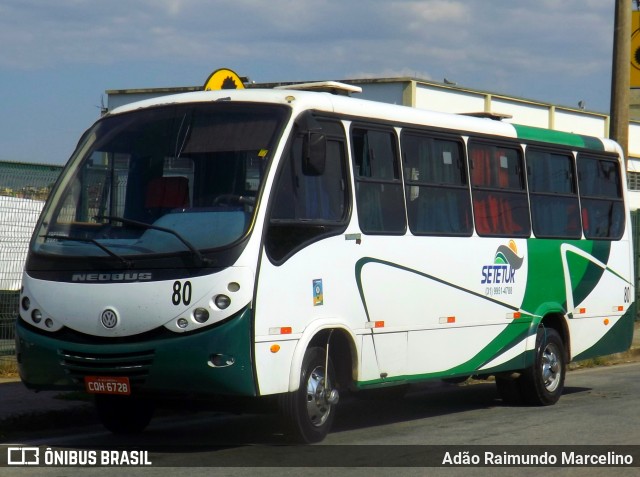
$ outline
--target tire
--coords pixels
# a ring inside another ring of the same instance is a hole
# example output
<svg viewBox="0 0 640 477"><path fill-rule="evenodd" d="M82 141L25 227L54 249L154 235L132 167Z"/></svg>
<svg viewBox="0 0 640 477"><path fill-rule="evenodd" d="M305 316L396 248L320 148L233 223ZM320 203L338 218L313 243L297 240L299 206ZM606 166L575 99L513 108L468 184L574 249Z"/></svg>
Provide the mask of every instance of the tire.
<svg viewBox="0 0 640 477"><path fill-rule="evenodd" d="M563 342L557 331L551 328L540 327L537 333L534 365L524 371L519 379L522 396L527 404L545 406L555 404L562 395L567 365L567 357Z"/></svg>
<svg viewBox="0 0 640 477"><path fill-rule="evenodd" d="M301 372L300 385L298 390L281 395L279 402L280 412L287 426L292 440L298 443L312 443L322 441L328 433L334 420L336 403L332 404L328 402L328 395L325 385L325 350L317 347L307 349L303 360ZM329 382L332 386L335 382L335 372L331 361L329 358Z"/></svg>
<svg viewBox="0 0 640 477"><path fill-rule="evenodd" d="M155 406L153 402L149 400L125 396L95 395L95 405L99 420L106 429L115 434L136 434L140 433L147 427L151 420L155 411Z"/></svg>

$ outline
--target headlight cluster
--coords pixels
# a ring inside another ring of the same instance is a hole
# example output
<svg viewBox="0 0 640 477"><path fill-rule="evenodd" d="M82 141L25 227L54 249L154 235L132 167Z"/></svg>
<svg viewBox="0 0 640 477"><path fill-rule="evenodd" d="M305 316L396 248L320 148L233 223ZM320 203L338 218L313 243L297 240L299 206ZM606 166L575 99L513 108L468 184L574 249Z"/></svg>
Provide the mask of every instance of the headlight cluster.
<svg viewBox="0 0 640 477"><path fill-rule="evenodd" d="M192 310L189 317L181 317L177 319L175 323L180 330L185 330L194 322L198 324L206 324L211 317L211 311L223 311L229 308L232 303L232 299L230 295L234 294L240 290L240 284L236 282L231 282L227 284L227 290L230 294L221 293L213 295L209 303L209 309L202 307L198 307Z"/></svg>
<svg viewBox="0 0 640 477"><path fill-rule="evenodd" d="M31 299L27 296L23 296L21 300L21 307L25 315L29 316L33 324L41 326L44 317L42 311L37 308L32 309ZM44 326L49 329L53 329L55 324L53 319L47 317L44 321Z"/></svg>

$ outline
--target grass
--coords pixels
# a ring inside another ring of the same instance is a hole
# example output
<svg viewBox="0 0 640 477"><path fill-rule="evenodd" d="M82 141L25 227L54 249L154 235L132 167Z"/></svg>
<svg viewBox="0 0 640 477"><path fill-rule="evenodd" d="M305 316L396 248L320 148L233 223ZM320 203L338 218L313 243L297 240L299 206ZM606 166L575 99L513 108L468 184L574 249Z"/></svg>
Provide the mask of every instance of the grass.
<svg viewBox="0 0 640 477"><path fill-rule="evenodd" d="M584 360L573 363L573 367L578 368L591 368L599 366L602 366L610 364L610 360L604 357L597 357L590 359Z"/></svg>
<svg viewBox="0 0 640 477"><path fill-rule="evenodd" d="M18 378L18 373L17 362L13 359L4 359L0 358L0 378Z"/></svg>

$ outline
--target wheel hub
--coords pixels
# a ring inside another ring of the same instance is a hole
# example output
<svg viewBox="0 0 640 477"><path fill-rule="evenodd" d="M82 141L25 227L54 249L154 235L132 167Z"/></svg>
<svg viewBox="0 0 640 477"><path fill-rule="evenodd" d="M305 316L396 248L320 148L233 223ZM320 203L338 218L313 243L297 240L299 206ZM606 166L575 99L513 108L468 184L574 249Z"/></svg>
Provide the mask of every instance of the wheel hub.
<svg viewBox="0 0 640 477"><path fill-rule="evenodd" d="M329 416L331 411L331 406L338 401L338 395L337 390L327 390L325 383L325 373L323 367L317 366L310 374L306 386L306 403L308 416L312 424L317 427L322 426Z"/></svg>
<svg viewBox="0 0 640 477"><path fill-rule="evenodd" d="M542 375L545 387L549 392L553 392L559 385L561 377L561 365L559 359L558 350L550 343L545 349L542 355Z"/></svg>

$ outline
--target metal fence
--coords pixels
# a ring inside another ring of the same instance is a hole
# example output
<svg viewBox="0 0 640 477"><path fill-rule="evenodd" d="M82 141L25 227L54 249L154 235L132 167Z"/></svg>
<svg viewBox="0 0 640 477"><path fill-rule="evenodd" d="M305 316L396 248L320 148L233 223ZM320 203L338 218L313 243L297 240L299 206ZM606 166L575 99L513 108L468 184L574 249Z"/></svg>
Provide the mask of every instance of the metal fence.
<svg viewBox="0 0 640 477"><path fill-rule="evenodd" d="M45 201L61 170L60 166L0 162L0 360L14 359L15 347L14 341L15 323L18 307L22 270L26 257L29 240Z"/></svg>

